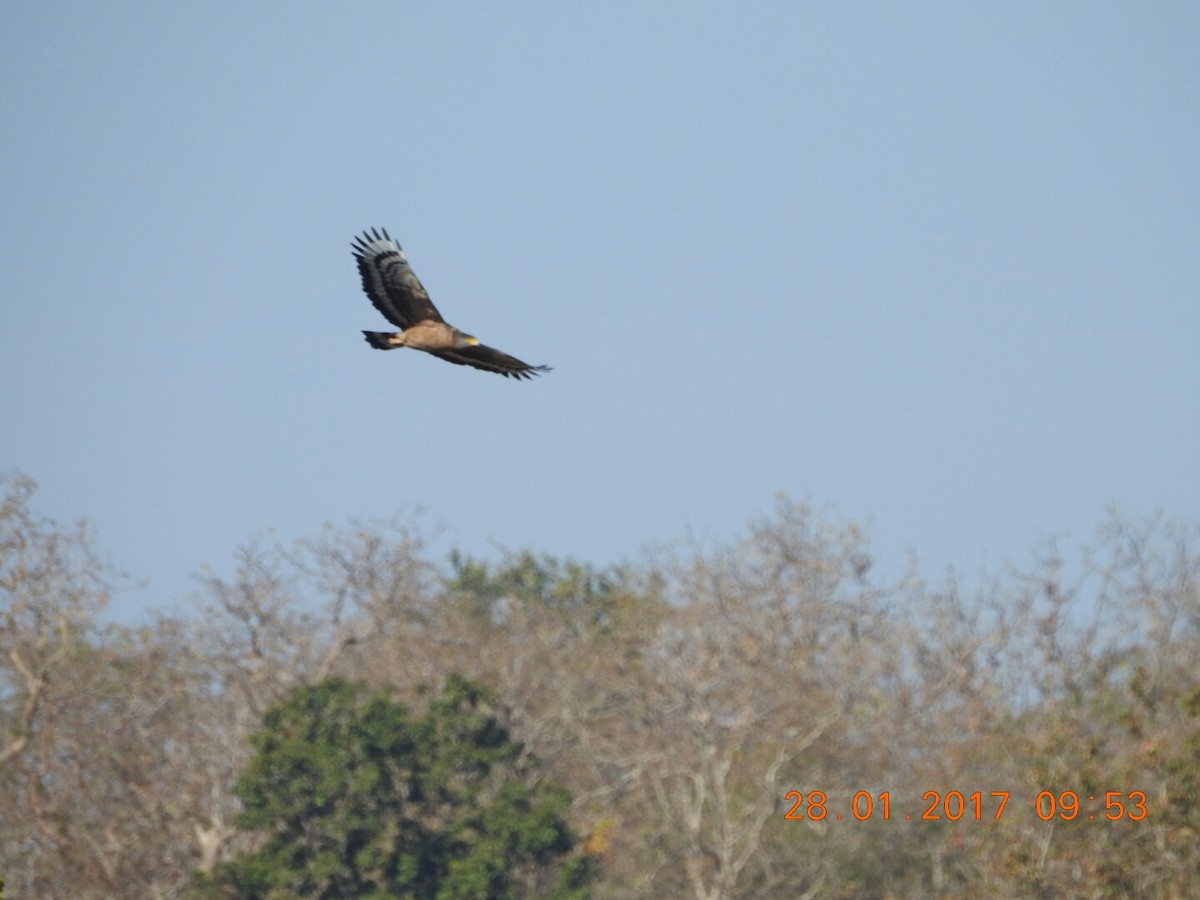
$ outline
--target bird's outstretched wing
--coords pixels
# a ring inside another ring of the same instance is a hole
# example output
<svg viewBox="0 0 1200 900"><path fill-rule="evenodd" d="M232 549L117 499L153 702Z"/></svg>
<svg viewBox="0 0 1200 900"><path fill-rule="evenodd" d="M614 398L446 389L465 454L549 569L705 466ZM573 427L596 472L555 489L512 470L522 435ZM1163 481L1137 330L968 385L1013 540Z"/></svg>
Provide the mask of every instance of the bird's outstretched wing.
<svg viewBox="0 0 1200 900"><path fill-rule="evenodd" d="M534 375L552 370L547 366L533 366L500 351L482 344L478 344L459 349L430 351L435 356L456 364L465 365L519 379L530 378Z"/></svg>
<svg viewBox="0 0 1200 900"><path fill-rule="evenodd" d="M421 321L444 322L443 318L431 301L427 292L411 268L401 247L390 237L384 228L381 233L374 228L355 239L352 245L365 292L378 311L390 322L402 330L409 328Z"/></svg>

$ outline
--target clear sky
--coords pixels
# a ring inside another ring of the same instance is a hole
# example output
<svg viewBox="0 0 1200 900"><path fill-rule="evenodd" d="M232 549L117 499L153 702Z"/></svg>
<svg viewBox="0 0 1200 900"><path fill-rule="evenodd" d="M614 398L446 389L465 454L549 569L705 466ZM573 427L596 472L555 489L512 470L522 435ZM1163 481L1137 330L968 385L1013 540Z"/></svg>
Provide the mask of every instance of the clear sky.
<svg viewBox="0 0 1200 900"><path fill-rule="evenodd" d="M1109 505L1200 521L1200 8L1196 3L643 3L35 3L0 5L0 468L19 468L41 483L35 508L64 522L89 517L113 563L150 584L117 597L121 618L184 601L202 564L230 572L235 547L270 527L285 541L336 524L423 509L435 559L455 548L493 559L498 545L610 564L687 533L724 543L771 509L776 491L868 525L881 565L899 568L912 548L932 575L1020 558L1049 535L1086 543ZM552 374L521 383L407 351L372 352L359 332L386 326L362 294L348 242L366 226L387 226L449 321Z"/></svg>

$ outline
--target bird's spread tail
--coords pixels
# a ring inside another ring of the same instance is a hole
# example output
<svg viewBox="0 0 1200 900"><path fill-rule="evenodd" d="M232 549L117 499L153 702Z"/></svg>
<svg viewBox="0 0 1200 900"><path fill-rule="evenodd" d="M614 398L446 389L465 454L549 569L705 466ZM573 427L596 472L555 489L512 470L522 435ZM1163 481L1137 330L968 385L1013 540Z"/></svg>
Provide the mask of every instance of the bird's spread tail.
<svg viewBox="0 0 1200 900"><path fill-rule="evenodd" d="M369 331L362 331L367 342L375 349L388 350L401 346L400 344L391 342L392 333L384 333Z"/></svg>

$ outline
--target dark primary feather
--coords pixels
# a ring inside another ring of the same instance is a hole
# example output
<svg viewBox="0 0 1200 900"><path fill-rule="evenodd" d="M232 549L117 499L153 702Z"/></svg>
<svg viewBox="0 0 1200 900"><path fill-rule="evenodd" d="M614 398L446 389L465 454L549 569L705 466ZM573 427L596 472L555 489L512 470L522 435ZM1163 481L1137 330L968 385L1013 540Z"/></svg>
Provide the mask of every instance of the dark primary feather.
<svg viewBox="0 0 1200 900"><path fill-rule="evenodd" d="M378 311L393 324L403 330L423 321L443 322L443 318L431 301L427 292L411 268L400 246L383 230L382 235L374 228L356 239L352 245L365 292Z"/></svg>
<svg viewBox="0 0 1200 900"><path fill-rule="evenodd" d="M536 374L551 371L549 366L533 366L493 348L481 344L460 349L441 351L432 351L433 355L456 364L465 365L519 379L530 378Z"/></svg>

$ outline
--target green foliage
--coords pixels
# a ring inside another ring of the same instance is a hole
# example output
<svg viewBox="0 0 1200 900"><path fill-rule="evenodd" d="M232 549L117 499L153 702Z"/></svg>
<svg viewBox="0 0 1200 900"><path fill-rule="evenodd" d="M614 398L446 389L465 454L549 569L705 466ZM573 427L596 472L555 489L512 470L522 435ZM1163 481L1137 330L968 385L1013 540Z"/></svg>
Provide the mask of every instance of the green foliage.
<svg viewBox="0 0 1200 900"><path fill-rule="evenodd" d="M566 791L543 782L530 789L519 761L520 747L488 708L490 698L482 687L454 675L415 722L404 707L380 691L369 695L364 685L336 677L298 689L266 715L261 729L250 738L256 752L234 789L244 806L236 824L267 835L261 847L219 867L198 886L200 895L266 898L300 895L310 897L506 898L531 894L582 899L593 874L586 859L571 857L574 841L563 817L570 801Z"/></svg>
<svg viewBox="0 0 1200 900"><path fill-rule="evenodd" d="M503 618L505 601L539 614L553 613L589 625L604 624L608 619L620 588L621 572L606 573L570 560L564 561L545 555L539 557L527 551L509 557L493 571L488 565L454 552L450 558L453 574L447 585L460 603L477 618Z"/></svg>

